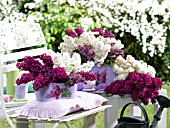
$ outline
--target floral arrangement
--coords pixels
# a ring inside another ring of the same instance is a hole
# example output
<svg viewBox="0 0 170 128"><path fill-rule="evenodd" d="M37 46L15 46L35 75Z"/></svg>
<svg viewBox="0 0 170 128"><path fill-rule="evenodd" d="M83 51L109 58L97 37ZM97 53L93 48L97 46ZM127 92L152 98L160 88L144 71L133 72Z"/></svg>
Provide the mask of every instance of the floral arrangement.
<svg viewBox="0 0 170 128"><path fill-rule="evenodd" d="M60 46L61 52L67 52L71 55L75 52L79 53L81 57L82 61L82 63L85 63L89 61L92 61L99 66L103 65L101 64L106 64L113 65L114 61L115 61L116 57L120 55L123 56L123 51L121 50L124 46L121 42L120 40L116 40L111 32L107 31L108 30L104 31L102 29L98 28L96 28L88 32L86 32L82 29L81 28L77 28L73 30L67 29L65 30L66 36L63 37L64 42L59 44L61 45Z"/></svg>
<svg viewBox="0 0 170 128"><path fill-rule="evenodd" d="M22 62L18 62L16 66L18 67L16 68L23 70L28 71L28 73L23 73L20 78L19 77L16 81L16 84L19 85L23 83L27 83L31 81L33 81L33 88L36 92L37 91L42 88L49 85L51 83L65 83L66 88L70 87L80 82L84 82L88 80L95 80L96 78L96 76L95 75L90 73L91 72L86 72L82 71L78 72L73 72L69 74L68 75L65 69L65 68L57 66L58 67L53 67L54 65L54 63L51 56L46 54L42 54L41 56L40 54L40 60L35 59L34 57L28 56L24 57ZM58 98L59 95L61 91L62 90L58 87L54 87L49 96L50 97L54 97Z"/></svg>
<svg viewBox="0 0 170 128"><path fill-rule="evenodd" d="M66 72L64 68L60 67L53 68L54 63L53 62L51 56L45 55L47 54L43 54L40 57L40 61L41 59L42 63L38 60L37 61L34 57L28 56L27 56L23 58L23 62L18 62L16 66L17 66L18 69L28 71L28 73L25 73L21 75L21 77L16 80L16 84L19 85L23 83L27 83L31 81L35 81L33 83L33 89L36 91L40 90L38 89L45 87L43 86L48 86L48 84L53 83L65 83L68 78L69 77Z"/></svg>
<svg viewBox="0 0 170 128"><path fill-rule="evenodd" d="M91 69L94 65L94 62L90 61L87 61L87 63L84 63L82 64L81 58L79 53L73 53L71 57L70 54L67 52L60 53L58 52L56 53L52 50L48 50L47 54L51 56L54 63L54 67L58 67L59 66L64 67L67 73L67 74L71 74L72 72L79 71L83 71L87 72L91 70Z"/></svg>
<svg viewBox="0 0 170 128"><path fill-rule="evenodd" d="M154 103L156 102L156 99L159 93L158 94L158 90L162 88L162 82L160 78L156 78L155 75L155 69L151 66L150 66L143 62L136 60L130 55L129 54L126 58L126 60L120 56L115 60L115 71L117 75L115 79L115 82L111 83L110 85L106 87L104 91L108 93L117 94L121 96L122 96L125 94L131 94L132 100L136 101L140 99L142 102L143 103L146 105L149 103L149 99L151 99L151 102Z"/></svg>

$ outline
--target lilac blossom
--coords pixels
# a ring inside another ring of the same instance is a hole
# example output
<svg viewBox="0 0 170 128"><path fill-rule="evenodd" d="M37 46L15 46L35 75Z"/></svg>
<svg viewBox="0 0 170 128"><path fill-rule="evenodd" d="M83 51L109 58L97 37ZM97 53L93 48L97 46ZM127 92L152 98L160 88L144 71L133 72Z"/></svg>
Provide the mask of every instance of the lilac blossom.
<svg viewBox="0 0 170 128"><path fill-rule="evenodd" d="M80 45L76 48L78 48L78 51L82 58L82 61L85 62L89 61L93 61L95 56L95 52L93 51L92 46L88 45L82 46L84 45Z"/></svg>
<svg viewBox="0 0 170 128"><path fill-rule="evenodd" d="M99 33L95 35L95 37L102 36L103 36L104 33L102 29L100 28L95 28L90 31L94 32L98 32Z"/></svg>
<svg viewBox="0 0 170 128"><path fill-rule="evenodd" d="M162 82L160 78L153 78L148 74L140 74L136 72L131 72L133 73L129 73L128 77L124 80L118 80L112 83L103 90L107 93L111 93L116 95L117 94L121 96L123 96L125 94L131 94L132 100L134 101L141 100L143 104L147 105L149 102L150 99L152 103L155 103L156 101L157 96L159 95L158 90L162 88Z"/></svg>
<svg viewBox="0 0 170 128"><path fill-rule="evenodd" d="M103 33L103 37L108 38L109 37L110 38L114 38L114 37L113 33L107 30Z"/></svg>
<svg viewBox="0 0 170 128"><path fill-rule="evenodd" d="M77 34L73 31L69 29L66 29L65 31L66 35L70 36L74 38L77 37Z"/></svg>
<svg viewBox="0 0 170 128"><path fill-rule="evenodd" d="M81 28L76 28L74 29L77 34L78 37L85 31Z"/></svg>

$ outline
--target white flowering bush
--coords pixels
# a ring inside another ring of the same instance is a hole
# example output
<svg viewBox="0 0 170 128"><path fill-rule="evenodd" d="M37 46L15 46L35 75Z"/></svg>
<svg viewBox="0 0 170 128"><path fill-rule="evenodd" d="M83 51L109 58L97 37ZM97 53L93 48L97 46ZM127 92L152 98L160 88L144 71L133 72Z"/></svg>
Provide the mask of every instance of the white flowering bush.
<svg viewBox="0 0 170 128"><path fill-rule="evenodd" d="M0 3L0 21L3 22L11 22L18 21L22 21L26 20L26 15L21 12L18 11L17 8L16 4L11 1L13 0L1 0Z"/></svg>
<svg viewBox="0 0 170 128"><path fill-rule="evenodd" d="M135 58L130 55L127 55L126 59L125 59L121 56L117 57L115 61L114 70L116 74L115 80L125 80L131 72L136 72L140 74L148 74L152 77L155 77L156 72L154 68L146 63L146 62L141 61L137 60L135 60Z"/></svg>
<svg viewBox="0 0 170 128"><path fill-rule="evenodd" d="M64 67L67 73L70 74L74 72L81 71L87 72L91 70L91 69L94 65L94 62L90 61L89 61L86 63L81 64L81 58L79 54L80 53L74 53L70 58L70 54L67 52L60 53L58 52L56 53L52 50L48 50L48 51L47 55L48 54L51 56L54 63L54 67L59 67L57 66Z"/></svg>

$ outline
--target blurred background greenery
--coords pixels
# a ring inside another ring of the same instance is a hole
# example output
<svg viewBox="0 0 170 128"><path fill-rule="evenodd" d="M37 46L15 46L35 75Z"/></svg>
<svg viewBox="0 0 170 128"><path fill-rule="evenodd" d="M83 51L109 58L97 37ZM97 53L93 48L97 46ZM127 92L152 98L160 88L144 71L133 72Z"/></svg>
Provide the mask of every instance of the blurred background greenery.
<svg viewBox="0 0 170 128"><path fill-rule="evenodd" d="M112 31L115 35L116 38L121 40L125 46L124 49L125 55L130 54L136 58L134 59L142 60L155 67L157 72L156 76L161 78L165 83L169 83L170 69L170 16L170 11L166 5L167 0L154 0L153 1L152 5L149 6L149 0L148 2L148 6L143 6L144 11L143 14L145 14L147 23L154 30L152 25L156 22L158 26L159 24L165 30L164 35L159 35L159 30L157 36L166 36L166 41L165 48L160 55L157 44L153 45L155 48L154 55L150 55L149 51L143 52L143 45L142 39L137 38L143 38L142 31L138 27L139 37L135 36L132 32L125 29L122 29L120 24L123 16L127 21L132 21L139 22L140 26L142 18L139 14L138 16L139 11L134 10L135 5L131 5L127 2L112 1L104 0L101 2L89 0L78 0L80 1L72 0L10 0L5 0L6 2L1 2L0 15L0 20L4 21L8 20L10 22L17 20L32 22L38 22L41 26L44 33L45 37L48 47L56 51L60 51L58 49L59 44L63 41L62 38L65 34L64 31L68 28L73 29L77 27L81 27L85 29L89 29L98 27ZM152 14L157 7L159 10L159 5L165 12L165 14L161 13ZM151 43L153 37L147 35L146 41L147 45ZM146 1L144 0L138 0L137 3L139 4ZM133 11L129 12L131 6ZM166 20L163 19L166 13ZM130 13L135 13L135 16L134 16ZM115 12L117 8L119 12ZM123 25L126 26L126 24Z"/></svg>

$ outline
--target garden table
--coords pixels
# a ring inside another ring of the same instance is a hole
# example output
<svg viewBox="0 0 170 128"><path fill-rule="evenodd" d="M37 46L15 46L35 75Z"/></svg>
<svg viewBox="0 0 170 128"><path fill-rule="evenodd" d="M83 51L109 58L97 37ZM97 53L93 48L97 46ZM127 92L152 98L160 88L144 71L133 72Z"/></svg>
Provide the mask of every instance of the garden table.
<svg viewBox="0 0 170 128"><path fill-rule="evenodd" d="M104 96L108 99L108 101L103 104L107 106L103 106L89 110L83 111L78 111L67 115L58 119L49 120L45 119L37 120L37 118L28 118L33 121L33 128L39 128L37 127L45 128L46 126L45 122L56 122L55 127L58 126L59 123L64 123L67 127L68 128L70 127L68 123L67 122L81 118L84 118L84 124L83 128L95 128L95 116L96 116L98 112L103 111L105 112L105 128L112 128L117 124L118 114L118 110L123 107L126 103L133 102L129 94L122 97L115 95L106 97L107 96L103 95ZM161 119L158 123L158 128L166 128L167 126L166 127L167 117L166 119L167 114L167 110L165 109L162 114ZM25 117L21 117L17 119L17 128L28 128L28 119L26 119ZM139 108L135 106L130 106L130 115L140 116L141 113ZM6 107L9 108L19 107L20 106L25 104L27 102L20 102L16 103L11 102L7 103L6 102ZM33 93L29 93L28 98L29 101L35 99L35 98ZM162 95L167 96L165 88L160 91L160 95ZM157 104L158 103L154 104L154 113L156 113L158 109L159 105ZM24 121L25 123L22 122Z"/></svg>
<svg viewBox="0 0 170 128"><path fill-rule="evenodd" d="M32 124L33 128L46 128L46 123L55 123L53 127L54 128L56 128L60 123L64 123L67 128L70 128L70 125L68 123L69 121L76 120L80 118L84 118L84 123L82 127L83 128L96 128L95 119L96 116L98 112L104 111L106 109L110 107L112 107L112 105L103 105L101 106L87 110L82 110L82 109L68 114L64 116L58 118L52 119L54 118L46 118L32 117L18 116L17 114L13 114L9 117L13 118L17 118L17 128L28 128L29 126L29 121L32 121ZM5 106L8 108L13 107L17 107L26 103L22 102L19 102L18 105L13 106L9 104L12 104L12 101L11 103L7 103L8 105ZM31 93L28 94L30 95L26 95L29 97L28 102L30 102L35 99L35 94Z"/></svg>

